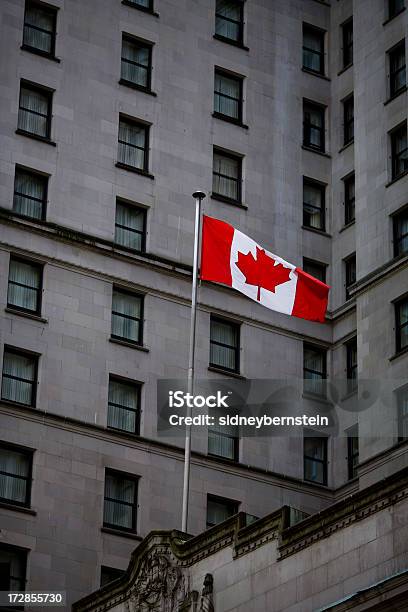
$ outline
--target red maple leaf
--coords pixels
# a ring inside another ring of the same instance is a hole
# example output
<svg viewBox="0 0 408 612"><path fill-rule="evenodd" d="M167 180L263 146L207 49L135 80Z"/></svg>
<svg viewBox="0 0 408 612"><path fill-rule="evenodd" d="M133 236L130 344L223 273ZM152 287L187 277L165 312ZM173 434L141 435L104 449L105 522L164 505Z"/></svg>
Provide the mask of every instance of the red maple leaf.
<svg viewBox="0 0 408 612"><path fill-rule="evenodd" d="M290 269L285 267L280 263L275 265L276 261L265 253L265 250L261 249L257 245L256 250L256 260L251 252L244 254L238 251L238 259L236 265L245 276L247 284L258 286L257 300L260 301L260 289L263 288L275 292L276 286L284 283L290 280Z"/></svg>

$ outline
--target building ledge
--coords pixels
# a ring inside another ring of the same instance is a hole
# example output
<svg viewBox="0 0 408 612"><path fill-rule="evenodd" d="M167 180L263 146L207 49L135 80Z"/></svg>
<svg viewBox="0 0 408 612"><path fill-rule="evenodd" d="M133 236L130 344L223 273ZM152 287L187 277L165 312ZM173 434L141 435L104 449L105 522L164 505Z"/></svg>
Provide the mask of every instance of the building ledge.
<svg viewBox="0 0 408 612"><path fill-rule="evenodd" d="M102 533L106 533L112 535L124 537L134 540L141 541L143 540L143 537L133 532L128 531L124 530L105 527L101 527L101 531Z"/></svg>

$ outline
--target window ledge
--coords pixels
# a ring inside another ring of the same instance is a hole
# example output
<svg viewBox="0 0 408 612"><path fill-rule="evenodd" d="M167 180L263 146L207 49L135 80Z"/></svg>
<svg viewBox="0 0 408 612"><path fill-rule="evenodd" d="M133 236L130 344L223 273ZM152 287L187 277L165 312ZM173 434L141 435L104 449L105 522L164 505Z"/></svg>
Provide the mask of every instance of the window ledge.
<svg viewBox="0 0 408 612"><path fill-rule="evenodd" d="M331 81L331 79L322 73L316 72L307 68L303 66L301 69L302 71L303 72L310 75L315 76L322 79L327 81Z"/></svg>
<svg viewBox="0 0 408 612"><path fill-rule="evenodd" d="M137 90L152 96L157 97L157 93L154 92L148 88L142 86L132 82L125 79L121 79L117 82L121 85L125 86L134 90Z"/></svg>
<svg viewBox="0 0 408 612"><path fill-rule="evenodd" d="M31 47L27 45L21 44L20 49L42 57L46 59L49 59L58 63L62 62L61 61L60 59L51 54L49 54L33 47Z"/></svg>
<svg viewBox="0 0 408 612"><path fill-rule="evenodd" d="M303 481L303 482L310 486L323 487L328 488L328 486L327 482L322 482L322 483L314 481L309 480L304 478Z"/></svg>
<svg viewBox="0 0 408 612"><path fill-rule="evenodd" d="M21 129L17 128L15 131L16 134L22 135L35 140L43 142L52 146L56 147L56 143L50 139L42 136L31 133Z"/></svg>
<svg viewBox="0 0 408 612"><path fill-rule="evenodd" d="M125 164L121 162L116 162L115 166L122 169L141 175L151 179L154 180L154 175L153 175L147 171L136 167Z"/></svg>
<svg viewBox="0 0 408 612"><path fill-rule="evenodd" d="M145 346L125 340L119 339L121 338L116 338L111 336L109 339L109 343L110 342L124 346L141 351L147 353L149 352L149 348Z"/></svg>
<svg viewBox="0 0 408 612"><path fill-rule="evenodd" d="M0 508L11 510L34 516L36 516L37 512L31 508L22 506L15 504L2 501L0 501Z"/></svg>
<svg viewBox="0 0 408 612"><path fill-rule="evenodd" d="M384 186L387 188L408 175L408 170L405 170L404 172L399 175L395 177Z"/></svg>
<svg viewBox="0 0 408 612"><path fill-rule="evenodd" d="M408 346L402 349L394 354L393 356L389 358L389 361L393 361L400 357L408 354Z"/></svg>
<svg viewBox="0 0 408 612"><path fill-rule="evenodd" d="M213 366L209 365L211 366L208 366L208 371L217 373L221 374L235 378L242 380L246 380L246 377L236 372L234 372L224 369L220 367Z"/></svg>
<svg viewBox="0 0 408 612"><path fill-rule="evenodd" d="M156 12L149 8L141 6L136 5L135 3L131 2L128 0L122 0L122 4L143 12L154 16L158 18L160 14Z"/></svg>
<svg viewBox="0 0 408 612"><path fill-rule="evenodd" d="M27 318L43 323L48 323L48 319L43 318L39 315L32 313L33 314L17 309L18 308L5 307L5 312L13 314Z"/></svg>
<svg viewBox="0 0 408 612"><path fill-rule="evenodd" d="M318 230L320 229L310 227L308 226L302 225L301 228L305 230L307 230L325 237L332 238L332 235L323 230Z"/></svg>
<svg viewBox="0 0 408 612"><path fill-rule="evenodd" d="M1 404L12 407L18 406L27 409L34 409L37 407L34 405L17 402L4 398L1 397L0 400ZM38 382L34 384L38 384Z"/></svg>
<svg viewBox="0 0 408 612"><path fill-rule="evenodd" d="M343 226L339 231L340 234L349 228L355 225L355 219L354 219Z"/></svg>
<svg viewBox="0 0 408 612"><path fill-rule="evenodd" d="M345 150L353 145L354 145L354 139L352 139L341 147L338 152L339 154L343 152Z"/></svg>
<svg viewBox="0 0 408 612"><path fill-rule="evenodd" d="M344 73L350 68L353 66L353 62L352 62L348 64L349 65L343 67L337 74L337 76L341 76Z"/></svg>
<svg viewBox="0 0 408 612"><path fill-rule="evenodd" d="M104 533L121 536L124 537L139 541L143 541L143 537L133 532L128 531L124 530L105 527L101 527L101 532Z"/></svg>
<svg viewBox="0 0 408 612"><path fill-rule="evenodd" d="M327 158L331 159L331 155L323 151L321 151L312 147L302 144L301 148L304 150L323 156Z"/></svg>
<svg viewBox="0 0 408 612"><path fill-rule="evenodd" d="M239 202L222 195L215 193L211 193L210 197L215 200L220 201L245 210L248 210L248 206Z"/></svg>
<svg viewBox="0 0 408 612"><path fill-rule="evenodd" d="M235 119L226 115L220 114L222 113L212 112L212 117L226 122L248 130L248 125L244 124L242 121L238 120Z"/></svg>
<svg viewBox="0 0 408 612"><path fill-rule="evenodd" d="M397 98L408 90L406 84L405 86L401 88L401 89L391 96L384 102L384 106L386 106Z"/></svg>
<svg viewBox="0 0 408 612"><path fill-rule="evenodd" d="M217 34L214 34L213 37L214 39L236 47L242 49L249 52L249 48L240 41L236 41L232 39L227 38Z"/></svg>
<svg viewBox="0 0 408 612"><path fill-rule="evenodd" d="M390 22L400 15L400 14L406 10L406 9L405 5L401 10L396 13L383 22L383 26L387 25Z"/></svg>
<svg viewBox="0 0 408 612"><path fill-rule="evenodd" d="M302 394L302 398L309 400L318 402L323 404L327 406L332 406L332 402L329 401L326 396L310 393L306 391L305 390Z"/></svg>

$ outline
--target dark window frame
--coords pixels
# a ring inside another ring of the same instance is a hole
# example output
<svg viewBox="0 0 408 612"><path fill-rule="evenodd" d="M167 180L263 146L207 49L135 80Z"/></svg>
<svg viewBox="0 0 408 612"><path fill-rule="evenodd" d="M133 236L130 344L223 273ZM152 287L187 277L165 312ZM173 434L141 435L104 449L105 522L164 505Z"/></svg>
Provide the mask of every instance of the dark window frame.
<svg viewBox="0 0 408 612"><path fill-rule="evenodd" d="M389 132L391 141L391 154L392 176L392 180L395 180L403 176L408 170L408 146L407 123L405 120L404 122ZM398 152L396 150L397 138L403 134L404 132L406 148ZM405 169L399 170L399 164L402 158L404 162ZM404 161L404 154L406 158Z"/></svg>
<svg viewBox="0 0 408 612"><path fill-rule="evenodd" d="M151 124L143 121L120 114L119 116L118 133L118 145L121 144L144 151L143 162L143 168L125 163L119 160L119 149L117 158L118 156L117 166L139 173L145 174L149 174L149 164L150 142L150 132ZM124 141L119 140L119 127L121 122L144 129L144 148Z"/></svg>
<svg viewBox="0 0 408 612"><path fill-rule="evenodd" d="M302 58L302 65L303 69L315 74L320 75L325 75L325 39L326 31L322 30L322 29L307 23L302 23L302 48L303 52L306 51L318 56L319 58L319 70L315 70L305 65L305 64ZM304 41L304 35L307 30L319 36L320 40L320 52L305 46Z"/></svg>
<svg viewBox="0 0 408 612"><path fill-rule="evenodd" d="M240 373L240 352L241 330L241 324L235 321L230 320L216 315L210 315L210 351L209 366L216 369L238 374ZM235 329L237 334L237 346L228 345L221 342L212 340L211 335L211 325L213 321L214 321L229 325ZM235 354L235 368L230 368L211 362L211 346L214 344L226 348L233 349Z"/></svg>
<svg viewBox="0 0 408 612"><path fill-rule="evenodd" d="M346 97L342 102L343 106L343 146L346 146L354 141L354 93Z"/></svg>
<svg viewBox="0 0 408 612"><path fill-rule="evenodd" d="M408 440L408 436L403 435L404 430L408 431L408 411L403 415L400 404L402 398L406 395L408 396L408 385L403 386L395 390L396 403L397 411L397 424L398 442L402 442Z"/></svg>
<svg viewBox="0 0 408 612"><path fill-rule="evenodd" d="M328 264L323 263L319 261L304 257L303 260L303 271L307 273L321 281L321 282L326 283L326 275ZM322 278L320 278L311 272L306 269L309 266L311 270L312 268L319 269L322 273Z"/></svg>
<svg viewBox="0 0 408 612"><path fill-rule="evenodd" d="M37 1L26 0L25 5L23 25L23 36L22 49L48 58L55 59L55 53L57 29L57 21L58 7L56 7ZM26 24L26 16L28 7L38 7L45 12L48 12L53 21L53 29L50 31L44 29L30 24ZM51 39L51 48L49 52L30 45L25 42L25 34L26 28L38 30L50 35Z"/></svg>
<svg viewBox="0 0 408 612"><path fill-rule="evenodd" d="M110 566L101 565L100 572L100 587L102 588L103 586L119 579L126 573L126 570L121 570L117 568L109 567ZM114 575L116 576L109 579L105 579L103 578L103 574L104 570L107 573L116 574Z"/></svg>
<svg viewBox="0 0 408 612"><path fill-rule="evenodd" d="M240 17L239 21L234 20L221 15L217 13L217 0L215 3L215 32L214 37L224 42L231 44L240 45L242 46L244 41L244 0L235 0L236 4L240 9ZM237 39L226 37L222 35L217 33L217 19L221 19L224 21L228 21L238 25L239 33Z"/></svg>
<svg viewBox="0 0 408 612"><path fill-rule="evenodd" d="M395 314L395 336L396 350L396 354L404 352L408 349L408 345L402 347L402 329L408 326L408 319L406 323L401 323L401 307L408 303L408 296L406 295L399 299L394 302Z"/></svg>
<svg viewBox="0 0 408 612"><path fill-rule="evenodd" d="M227 438L233 440L233 457L229 457L217 453L213 453L208 450L208 455L212 457L216 457L221 458L225 460L237 463L239 462L239 444L240 440L239 433L235 436L230 434L214 430L209 425L208 430L208 447L209 443L210 434L214 435L217 438Z"/></svg>
<svg viewBox="0 0 408 612"><path fill-rule="evenodd" d="M53 98L54 90L33 82L22 79L20 80L19 103L18 108L17 129L18 133L26 136L45 141L51 141L52 114ZM47 97L47 113L46 115L25 108L21 106L21 100L22 88L33 92L40 93L46 97ZM30 132L20 127L20 110L33 114L36 114L47 119L46 124L46 135L37 134L34 132Z"/></svg>
<svg viewBox="0 0 408 612"><path fill-rule="evenodd" d="M3 351L2 383L1 384L1 401L25 407L35 408L36 406L38 379L39 359L40 355L27 350L5 344ZM31 357L34 361L34 378L32 381L13 376L14 375L4 374L4 359L6 353L22 356L26 358ZM3 397L3 378L12 378L32 385L31 392L31 399L30 404L25 404Z"/></svg>
<svg viewBox="0 0 408 612"><path fill-rule="evenodd" d="M237 154L223 150L214 146L213 151L213 163L212 176L214 180L214 175L220 176L229 180L234 181L237 185L237 190L238 198L234 199L214 191L212 193L212 197L217 197L215 198L226 202L238 205L242 205L242 169L243 157ZM236 178L221 174L214 171L214 156L216 155L228 158L238 162L238 177Z"/></svg>
<svg viewBox="0 0 408 612"><path fill-rule="evenodd" d="M208 502L213 501L216 503L222 504L229 507L231 512L229 517L233 516L239 512L239 508L240 502L231 499L216 495L211 494L207 494L206 518L206 529L209 529L221 523L215 523L213 524L208 522Z"/></svg>
<svg viewBox="0 0 408 612"><path fill-rule="evenodd" d="M7 544L0 543L0 551L12 552L13 553L20 556L20 560L23 568L23 577L17 577L9 575L9 585L8 590L10 590L10 578L20 582L21 587L24 592L26 587L27 581L27 561L29 550L21 547ZM24 606L14 606L10 608L6 607L2 609L11 611L14 610L24 610ZM15 592L15 588L11 590Z"/></svg>
<svg viewBox="0 0 408 612"><path fill-rule="evenodd" d="M355 222L355 172L349 175L343 179L344 189L344 220L345 226ZM351 184L353 187L353 191L354 195L351 197Z"/></svg>
<svg viewBox="0 0 408 612"><path fill-rule="evenodd" d="M8 288L7 293L7 308L14 310L18 312L23 312L36 315L41 316L42 303L43 281L44 265L38 262L33 261L19 256L13 255L11 252L9 263ZM9 287L10 283L15 284L20 286L29 287L24 285L21 283L17 283L14 281L10 281L10 264L12 261L21 263L29 265L33 267L37 268L40 273L40 280L39 287L37 288L30 287L32 289L36 291L37 295L37 306L35 310L28 309L20 306L15 305L9 302Z"/></svg>
<svg viewBox="0 0 408 612"><path fill-rule="evenodd" d="M243 123L243 87L244 77L230 72L220 67L216 66L214 70L214 105L213 116L220 119L240 125ZM215 79L216 75L236 81L239 85L239 99L216 91L215 86ZM238 102L238 118L215 110L215 102L216 96L232 99Z"/></svg>
<svg viewBox="0 0 408 612"><path fill-rule="evenodd" d="M326 141L326 106L303 98L303 146L307 148L321 153L325 153ZM307 113L316 112L320 113L322 126L312 123L310 119L307 119ZM311 136L312 130L316 130L320 136L319 141L320 139L319 145L313 144Z"/></svg>
<svg viewBox="0 0 408 612"><path fill-rule="evenodd" d="M350 299L349 289L356 281L357 276L356 273L356 253L354 252L344 259L345 271L345 293L346 301Z"/></svg>
<svg viewBox="0 0 408 612"><path fill-rule="evenodd" d="M408 240L408 230L406 233L402 233L402 230L400 230L399 225L403 219L406 219L408 223L408 206L404 206L403 208L392 215L393 229L393 236L394 254L394 258L408 253L408 249L403 251L400 246L400 245L403 240Z"/></svg>
<svg viewBox="0 0 408 612"><path fill-rule="evenodd" d="M303 181L303 227L317 231L322 232L326 232L326 189L326 185L318 181L308 177L303 176ZM304 190L305 184L320 190L321 196L321 206L320 208L305 202L304 197ZM320 218L321 220L320 227L315 227L310 224L307 220L305 215L310 214L305 210L305 206L306 207L312 208L320 211Z"/></svg>
<svg viewBox="0 0 408 612"><path fill-rule="evenodd" d="M398 6L395 0L388 0L388 20L390 20L397 16L406 8L405 6L405 2L403 2L403 4L402 8L398 8Z"/></svg>
<svg viewBox="0 0 408 612"><path fill-rule="evenodd" d="M15 168L13 192L13 209L12 207L13 214L20 216L24 218L31 219L35 221L39 220L44 221L46 220L47 207L48 199L48 188L49 180L50 176L42 173L30 168L27 168L16 163ZM16 177L18 172L21 172L43 180L44 184L44 195L43 199L41 199L31 196L26 195L16 191ZM41 217L39 218L30 216L19 212L14 209L14 198L16 195L22 197L42 203L41 204Z"/></svg>
<svg viewBox="0 0 408 612"><path fill-rule="evenodd" d="M312 344L314 343L304 342L303 345L303 374L304 382L307 380L315 380L313 379L309 379L305 376L306 372L313 374L317 374L322 382L328 379L327 354L327 349L318 345ZM320 353L323 358L323 367L322 371L312 369L305 366L305 351L307 350L313 351L317 353ZM322 393L317 393L304 388L303 392L307 395L318 397L326 397L326 390L325 385L322 384Z"/></svg>
<svg viewBox="0 0 408 612"><path fill-rule="evenodd" d="M138 346L143 346L144 326L144 304L145 294L134 292L116 285L114 284L112 294L112 305L111 316L113 317L114 314L123 318L130 318L139 322L139 337L137 341L132 340L125 337L114 335L111 331L111 338ZM131 317L128 315L122 315L124 314L113 310L113 296L114 292L136 298L140 298L140 317Z"/></svg>
<svg viewBox="0 0 408 612"><path fill-rule="evenodd" d="M347 462L348 480L351 480L357 477L357 467L359 456L359 443L358 428L358 424L355 425L346 430L347 438Z"/></svg>
<svg viewBox="0 0 408 612"><path fill-rule="evenodd" d="M304 430L303 435L303 468L304 466L303 480L307 482L312 482L320 485L327 486L328 482L328 435L318 435L318 432L311 430ZM323 441L323 459L320 459L307 455L305 451L305 446L304 442L305 438L317 439ZM306 478L306 467L307 461L313 462L323 466L323 477L322 482L320 482Z"/></svg>
<svg viewBox="0 0 408 612"><path fill-rule="evenodd" d="M387 52L388 57L389 75L389 90L390 98L393 98L406 89L406 62L405 43L405 39L404 39ZM403 71L405 74L405 80L404 84L399 87L397 85L399 74ZM402 50L404 64L400 67L396 69L397 59Z"/></svg>
<svg viewBox="0 0 408 612"><path fill-rule="evenodd" d="M347 390L349 394L357 390L358 384L358 372L357 349L357 337L354 337L345 343L346 353L346 366L347 386ZM355 363L353 357L355 353L356 359Z"/></svg>
<svg viewBox="0 0 408 612"><path fill-rule="evenodd" d="M122 4L136 9L145 12L153 14L157 16L154 12L154 0L149 0L149 6L147 7L144 6L136 3L135 1L131 0L122 0Z"/></svg>
<svg viewBox="0 0 408 612"><path fill-rule="evenodd" d="M140 476L114 469L109 468L105 468L104 493L104 508L106 500L119 504L132 507L132 527L130 528L108 523L103 519L103 527L118 531L122 531L130 533L137 533L138 503L138 492ZM134 498L132 503L126 502L112 498L106 496L106 476L109 475L126 480L133 481L135 485L134 490Z"/></svg>
<svg viewBox="0 0 408 612"><path fill-rule="evenodd" d="M345 69L349 67L353 64L353 17L349 17L341 26L342 30L342 68Z"/></svg>
<svg viewBox="0 0 408 612"><path fill-rule="evenodd" d="M146 253L147 224L147 208L136 203L132 203L128 201L118 197L117 196L115 206L115 238L114 240L115 244L121 248L137 253ZM116 218L117 206L119 204L124 207L131 209L135 209L139 211L143 214L143 230L137 230L133 228L129 228L118 223ZM120 243L116 241L116 227L132 232L141 236L141 249L134 249Z"/></svg>
<svg viewBox="0 0 408 612"><path fill-rule="evenodd" d="M122 32L121 61L121 72L120 83L127 86L149 93L152 92L151 86L152 76L152 63L153 43L139 38L128 33ZM136 62L123 57L123 42L125 41L129 42L140 48L144 48L148 49L148 67L145 66ZM122 62L124 62L135 65L146 70L147 78L147 85L145 86L132 81L122 78Z"/></svg>
<svg viewBox="0 0 408 612"><path fill-rule="evenodd" d="M137 399L137 409L129 408L129 407L114 403L109 401L109 387L108 388L108 401L107 424L107 428L111 430L118 431L122 431L129 434L140 435L141 406L142 383L132 380L121 377L113 374L109 374L109 386L110 386L111 381L123 384L134 388L136 393ZM109 406L112 405L136 414L135 431L131 431L119 428L113 426L108 424L109 416Z"/></svg>
<svg viewBox="0 0 408 612"><path fill-rule="evenodd" d="M25 477L5 472L0 470L0 474L6 475L10 477L26 481L26 497L24 502L20 502L12 499L0 497L0 502L20 507L29 508L31 507L32 484L33 480L32 476L33 470L33 460L34 450L23 447L6 442L0 441L0 449L7 450L27 456L28 466L28 476Z"/></svg>

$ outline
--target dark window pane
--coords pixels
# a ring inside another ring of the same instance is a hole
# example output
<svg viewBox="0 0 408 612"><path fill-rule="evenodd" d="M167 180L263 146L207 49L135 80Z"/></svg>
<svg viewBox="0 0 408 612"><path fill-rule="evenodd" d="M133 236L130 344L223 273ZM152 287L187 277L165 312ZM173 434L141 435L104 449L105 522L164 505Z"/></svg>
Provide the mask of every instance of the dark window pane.
<svg viewBox="0 0 408 612"><path fill-rule="evenodd" d="M326 266L317 262L312 261L308 260L303 262L303 270L315 278L325 283L326 281Z"/></svg>
<svg viewBox="0 0 408 612"><path fill-rule="evenodd" d="M327 438L323 437L314 437L304 436L304 479L310 481L322 484L327 484Z"/></svg>
<svg viewBox="0 0 408 612"><path fill-rule="evenodd" d="M27 3L25 12L23 40L24 45L50 55L54 54L55 38L56 10L33 3Z"/></svg>
<svg viewBox="0 0 408 612"><path fill-rule="evenodd" d="M390 95L393 96L398 94L406 85L406 72L405 49L405 41L404 41L389 53L390 77Z"/></svg>
<svg viewBox="0 0 408 612"><path fill-rule="evenodd" d="M217 319L212 318L210 326L210 364L219 367L232 371L239 371L239 327L234 324Z"/></svg>
<svg viewBox="0 0 408 612"><path fill-rule="evenodd" d="M321 396L325 394L326 364L326 350L315 347L307 345L304 346L304 391L310 393Z"/></svg>
<svg viewBox="0 0 408 612"><path fill-rule="evenodd" d="M112 310L112 336L125 339L137 343L141 343L142 319L142 297L129 294L115 290L113 293Z"/></svg>
<svg viewBox="0 0 408 612"><path fill-rule="evenodd" d="M219 36L237 42L242 42L243 28L243 4L241 1L227 0L216 0L216 18L215 33Z"/></svg>
<svg viewBox="0 0 408 612"><path fill-rule="evenodd" d="M350 299L349 287L356 282L356 258L355 254L346 260L345 261L345 278L346 296L346 300Z"/></svg>
<svg viewBox="0 0 408 612"><path fill-rule="evenodd" d="M408 168L408 160L407 137L407 130L406 124L391 134L392 158L392 178L396 178L404 173Z"/></svg>
<svg viewBox="0 0 408 612"><path fill-rule="evenodd" d="M242 116L242 83L241 79L216 71L215 76L214 103L214 112L231 118L240 121Z"/></svg>
<svg viewBox="0 0 408 612"><path fill-rule="evenodd" d="M136 497L137 489L137 481L126 476L115 473L107 472L105 478L104 524L108 526L127 530L136 531L136 515L137 501Z"/></svg>
<svg viewBox="0 0 408 612"><path fill-rule="evenodd" d="M238 512L238 504L230 500L208 496L207 501L207 528L209 528L224 521Z"/></svg>
<svg viewBox="0 0 408 612"><path fill-rule="evenodd" d="M38 312L40 304L41 278L42 272L39 266L19 260L11 259L10 261L8 285L8 295L7 302L9 307L13 307L27 311L34 312Z"/></svg>
<svg viewBox="0 0 408 612"><path fill-rule="evenodd" d="M324 73L324 33L321 31L309 26L305 25L303 27L303 67L314 72L322 74Z"/></svg>
<svg viewBox="0 0 408 612"><path fill-rule="evenodd" d="M124 37L122 41L121 77L124 80L144 88L150 88L151 58L151 47L135 40Z"/></svg>
<svg viewBox="0 0 408 612"><path fill-rule="evenodd" d="M347 23L342 26L343 42L343 67L349 66L353 61L353 21L349 20Z"/></svg>
<svg viewBox="0 0 408 612"><path fill-rule="evenodd" d="M145 246L145 226L146 212L144 209L122 203L118 201L116 207L115 234L115 242L118 244L137 251L144 251Z"/></svg>
<svg viewBox="0 0 408 612"><path fill-rule="evenodd" d="M125 570L122 570L114 568L103 566L101 566L101 570L100 585L101 587L108 583L118 579L119 578L125 573Z"/></svg>
<svg viewBox="0 0 408 612"><path fill-rule="evenodd" d="M304 146L310 147L323 152L325 148L325 111L322 107L308 103L304 103L303 116L303 142Z"/></svg>
<svg viewBox="0 0 408 612"><path fill-rule="evenodd" d="M213 192L217 194L237 202L241 201L241 159L228 155L224 155L215 151L213 161Z"/></svg>
<svg viewBox="0 0 408 612"><path fill-rule="evenodd" d="M127 0L129 3L135 5L135 7L143 8L144 9L153 10L153 0Z"/></svg>
<svg viewBox="0 0 408 612"><path fill-rule="evenodd" d="M25 591L26 575L26 565L27 553L19 548L5 545L0 545L0 590L5 591ZM22 609L24 608L19 606L13 609Z"/></svg>
<svg viewBox="0 0 408 612"><path fill-rule="evenodd" d="M25 216L36 219L44 219L45 215L46 194L47 184L47 178L28 171L16 167L15 176L13 207L14 211Z"/></svg>
<svg viewBox="0 0 408 612"><path fill-rule="evenodd" d="M355 337L353 340L347 343L346 348L347 370L347 389L349 393L353 392L357 387L358 366L357 359L357 340Z"/></svg>
<svg viewBox="0 0 408 612"><path fill-rule="evenodd" d="M214 455L234 460L238 460L238 443L239 439L238 434L238 428L233 426L221 426L213 425L208 432L208 453Z"/></svg>
<svg viewBox="0 0 408 612"><path fill-rule="evenodd" d="M109 427L134 433L138 433L139 413L139 388L135 385L122 382L117 380L111 379L109 383L108 416L107 423Z"/></svg>
<svg viewBox="0 0 408 612"><path fill-rule="evenodd" d="M140 124L121 120L119 124L118 153L118 162L143 170L147 170L147 157L146 153L147 141L147 126Z"/></svg>
<svg viewBox="0 0 408 612"><path fill-rule="evenodd" d="M344 145L350 143L354 138L354 99L355 98L351 97L343 102L344 118Z"/></svg>
<svg viewBox="0 0 408 612"><path fill-rule="evenodd" d="M29 499L31 477L30 473L31 469L31 459L28 454L0 447L0 498L1 500L22 505L28 505Z"/></svg>
<svg viewBox="0 0 408 612"><path fill-rule="evenodd" d="M344 180L345 200L345 224L347 225L355 220L355 179L354 175Z"/></svg>
<svg viewBox="0 0 408 612"><path fill-rule="evenodd" d="M405 6L405 0L388 0L389 12L389 18L391 18L401 12Z"/></svg>
<svg viewBox="0 0 408 612"><path fill-rule="evenodd" d="M316 229L323 230L325 229L324 193L324 187L319 184L314 183L305 180L303 190L303 222L304 226Z"/></svg>
<svg viewBox="0 0 408 612"><path fill-rule="evenodd" d="M18 128L28 133L47 138L49 137L50 101L50 94L42 90L26 85L22 85L20 92L20 97L18 119Z"/></svg>
<svg viewBox="0 0 408 612"><path fill-rule="evenodd" d="M36 358L29 355L22 354L5 349L4 353L3 364L2 391L1 395L2 399L32 406L34 402L34 385L36 384L37 366Z"/></svg>
<svg viewBox="0 0 408 612"><path fill-rule="evenodd" d="M351 479L355 478L357 475L357 468L359 457L359 444L358 429L358 425L355 425L347 431L348 463L348 478Z"/></svg>
<svg viewBox="0 0 408 612"><path fill-rule="evenodd" d="M408 346L408 299L405 299L395 305L396 317L396 342L397 352L406 349Z"/></svg>
<svg viewBox="0 0 408 612"><path fill-rule="evenodd" d="M408 388L406 387L401 389L396 392L397 400L398 427L398 436L400 441L408 439Z"/></svg>
<svg viewBox="0 0 408 612"><path fill-rule="evenodd" d="M394 255L397 256L408 252L408 209L407 209L394 217Z"/></svg>

